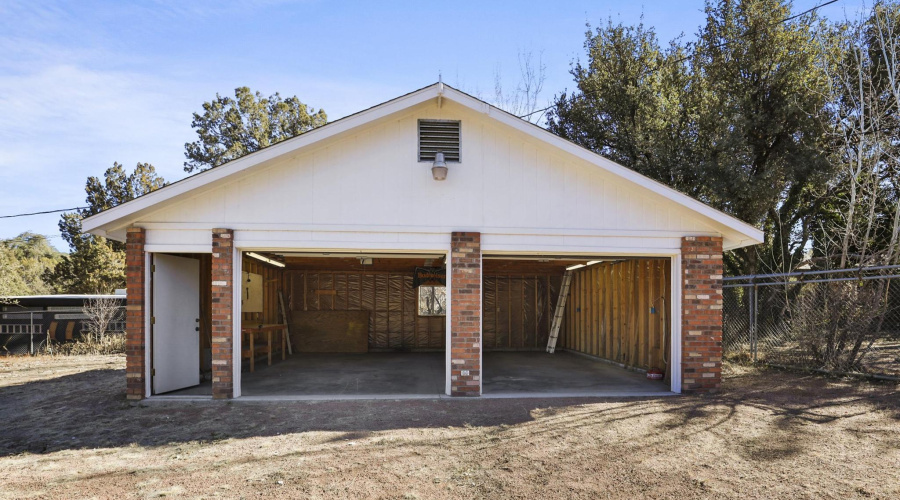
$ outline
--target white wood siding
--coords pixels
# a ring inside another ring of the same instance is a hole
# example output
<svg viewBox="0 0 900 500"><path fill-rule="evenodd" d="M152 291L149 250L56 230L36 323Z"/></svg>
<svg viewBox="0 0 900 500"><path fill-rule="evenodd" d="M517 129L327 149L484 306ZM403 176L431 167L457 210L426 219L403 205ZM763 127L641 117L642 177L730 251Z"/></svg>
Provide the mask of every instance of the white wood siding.
<svg viewBox="0 0 900 500"><path fill-rule="evenodd" d="M410 249L445 246L443 235L453 230L479 231L485 234L485 251L522 251L545 249L574 252L584 249L632 250L646 248L650 254L663 249L678 249L680 235L722 234L720 226L674 202L447 99L441 109L432 101L304 149L261 169L140 218L139 224L148 228L148 245L200 245L209 243L208 228L225 227L237 230L236 240L244 246L267 247L323 247L349 248L371 244L373 248L408 245ZM462 121L461 163L450 163L447 181L433 181L429 163L417 162L417 120L423 118Z"/></svg>

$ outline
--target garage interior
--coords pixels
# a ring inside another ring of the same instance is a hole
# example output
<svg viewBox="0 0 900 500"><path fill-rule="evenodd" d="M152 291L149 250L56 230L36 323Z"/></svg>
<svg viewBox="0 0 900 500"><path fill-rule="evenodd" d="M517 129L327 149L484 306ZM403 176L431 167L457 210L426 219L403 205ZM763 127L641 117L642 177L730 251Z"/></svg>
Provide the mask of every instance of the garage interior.
<svg viewBox="0 0 900 500"><path fill-rule="evenodd" d="M605 395L667 392L670 386L668 359L670 267L669 259L634 258L510 257L485 255L483 263L483 375L483 393L487 395L568 394L572 395L601 394ZM561 314L553 353L547 352L555 314ZM561 312L557 312L567 274L569 281L567 297ZM654 369L661 371L664 379L658 381L647 380L646 372Z"/></svg>
<svg viewBox="0 0 900 500"><path fill-rule="evenodd" d="M434 254L356 254L285 252L244 252L242 262L241 302L242 318L242 396L257 397L366 396L442 396L446 386L446 336L445 255ZM655 393L668 391L669 259L483 256L483 314L482 319L483 395L496 397L535 394ZM197 254L200 265L199 384L166 395L210 395L210 255ZM553 354L546 351L566 274L572 276ZM666 375L663 381L648 381L644 372L655 367Z"/></svg>
<svg viewBox="0 0 900 500"><path fill-rule="evenodd" d="M293 354L270 365L258 363L255 373L242 372L242 394L246 396L381 395L442 394L445 389L445 364L446 298L444 294L444 255L414 254L374 254L302 253L260 254L249 252L242 262L252 274L262 273L266 286L263 292L263 313L244 313L244 324L275 322L277 318L276 302L280 293L284 301ZM285 266L281 267L260 261L254 254Z"/></svg>

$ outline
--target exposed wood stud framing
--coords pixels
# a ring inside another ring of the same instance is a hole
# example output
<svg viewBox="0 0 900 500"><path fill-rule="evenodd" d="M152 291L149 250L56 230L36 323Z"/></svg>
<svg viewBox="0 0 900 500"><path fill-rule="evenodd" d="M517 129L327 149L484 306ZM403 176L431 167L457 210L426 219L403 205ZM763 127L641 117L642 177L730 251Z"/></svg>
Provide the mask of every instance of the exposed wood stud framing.
<svg viewBox="0 0 900 500"><path fill-rule="evenodd" d="M626 261L601 263L575 271L565 318L566 332L560 334L560 347L607 359L640 369L667 368L668 344L666 340L669 311L669 261L664 259L632 259Z"/></svg>

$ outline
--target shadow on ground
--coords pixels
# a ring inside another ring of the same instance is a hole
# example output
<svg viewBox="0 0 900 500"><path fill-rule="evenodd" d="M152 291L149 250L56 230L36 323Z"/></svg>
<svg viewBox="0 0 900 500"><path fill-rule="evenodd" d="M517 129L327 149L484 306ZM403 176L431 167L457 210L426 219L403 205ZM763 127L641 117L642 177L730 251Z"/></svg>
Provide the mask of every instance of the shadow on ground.
<svg viewBox="0 0 900 500"><path fill-rule="evenodd" d="M742 408L766 411L774 425L764 434L745 438L748 459L785 459L815 444L805 441L804 425L820 425L855 416L860 406L852 403L866 402L867 411L884 411L900 421L900 404L896 385L830 381L821 377L789 375L783 377L755 375L730 378L720 394L655 398L504 399L298 402L168 402L134 403L124 399L124 369L97 369L0 388L0 457L28 453L42 454L65 450L109 448L133 445L150 446L271 436L318 431L339 432L332 440L360 440L382 430L459 427L496 427L500 430L540 418L545 425L535 426L532 433L562 433L589 425L600 429L616 422L653 417L657 422L642 442L649 447L658 444L654 436L673 431L686 436L726 426ZM846 405L858 409L852 412L835 411Z"/></svg>

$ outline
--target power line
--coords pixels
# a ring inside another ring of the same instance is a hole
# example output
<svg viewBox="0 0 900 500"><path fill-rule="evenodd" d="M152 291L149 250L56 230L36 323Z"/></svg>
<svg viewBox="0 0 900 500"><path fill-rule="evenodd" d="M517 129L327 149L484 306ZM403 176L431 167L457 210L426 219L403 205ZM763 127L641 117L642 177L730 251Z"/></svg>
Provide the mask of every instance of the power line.
<svg viewBox="0 0 900 500"><path fill-rule="evenodd" d="M38 215L55 213L71 211L85 209L90 207L76 207L72 208L63 209L44 211L31 213L27 213L11 215L6 215L0 216L0 218L13 218L31 216Z"/></svg>
<svg viewBox="0 0 900 500"><path fill-rule="evenodd" d="M788 22L813 12L823 7L836 3L841 0L830 0L799 13L788 17L779 21L770 24L769 27ZM551 105L544 108L519 116L518 117L523 119L537 113L546 111L554 107L556 105ZM691 58L693 55L687 55L671 62L670 64L677 64L685 61ZM726 41L711 47L712 48L720 48L728 44L730 41ZM752 30L744 36L755 34L760 30ZM655 70L650 71L652 74Z"/></svg>

